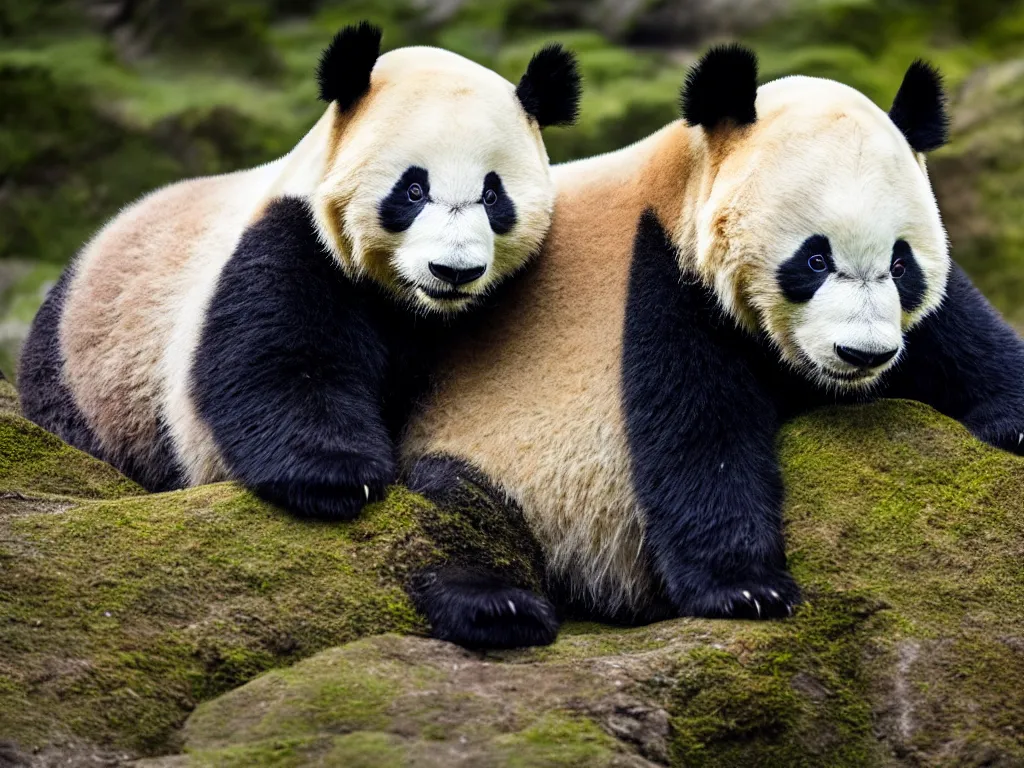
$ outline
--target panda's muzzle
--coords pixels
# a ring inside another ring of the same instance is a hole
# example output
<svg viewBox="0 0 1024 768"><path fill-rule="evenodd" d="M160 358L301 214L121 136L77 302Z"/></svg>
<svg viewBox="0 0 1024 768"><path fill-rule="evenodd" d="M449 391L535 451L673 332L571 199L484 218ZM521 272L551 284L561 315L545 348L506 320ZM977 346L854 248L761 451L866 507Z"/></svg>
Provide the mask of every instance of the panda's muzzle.
<svg viewBox="0 0 1024 768"><path fill-rule="evenodd" d="M421 285L416 288L428 297L435 300L467 300L475 297L471 294L466 293L456 290L450 289L440 290Z"/></svg>

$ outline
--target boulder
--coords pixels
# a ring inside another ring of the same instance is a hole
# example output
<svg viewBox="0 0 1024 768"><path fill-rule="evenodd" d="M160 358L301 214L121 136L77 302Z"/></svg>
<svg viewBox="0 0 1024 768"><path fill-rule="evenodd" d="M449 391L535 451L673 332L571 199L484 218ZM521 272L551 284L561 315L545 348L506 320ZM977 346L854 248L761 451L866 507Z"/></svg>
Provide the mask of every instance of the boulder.
<svg viewBox="0 0 1024 768"><path fill-rule="evenodd" d="M981 445L959 426L919 404L894 401L815 413L788 426L780 440L788 492L786 514L791 565L805 591L806 602L791 620L766 623L683 619L633 629L571 624L551 648L482 655L431 640L390 635L358 641L264 676L197 709L184 728L185 753L161 765L530 766L745 766L1021 765L1024 753L1024 460Z"/></svg>
<svg viewBox="0 0 1024 768"><path fill-rule="evenodd" d="M0 742L16 743L17 753L68 756L161 754L177 747L177 730L196 704L240 685L267 669L286 665L329 647L381 632L421 632L425 629L402 588L409 573L439 559L513 568L525 584L538 585L539 555L522 523L497 510L489 520L479 506L441 510L401 488L394 488L385 501L368 508L356 523L333 525L295 520L230 483L150 496L107 465L79 452L13 413L14 388L0 381ZM476 492L467 486L467 503Z"/></svg>
<svg viewBox="0 0 1024 768"><path fill-rule="evenodd" d="M980 444L959 425L914 402L887 401L813 413L787 426L780 439L787 491L786 515L790 562L807 598L793 619L768 623L680 619L635 629L571 622L551 648L476 654L428 638L401 587L410 570L439 558L515 565L524 583L538 583L538 557L520 521L464 505L445 511L398 487L351 525L299 523L229 483L152 496L7 411L0 414L0 464L0 735L14 764L111 764L146 755L145 765L545 766L758 765L1017 765L1024 754L1024 460ZM0 411L12 395L9 385L0 383Z"/></svg>

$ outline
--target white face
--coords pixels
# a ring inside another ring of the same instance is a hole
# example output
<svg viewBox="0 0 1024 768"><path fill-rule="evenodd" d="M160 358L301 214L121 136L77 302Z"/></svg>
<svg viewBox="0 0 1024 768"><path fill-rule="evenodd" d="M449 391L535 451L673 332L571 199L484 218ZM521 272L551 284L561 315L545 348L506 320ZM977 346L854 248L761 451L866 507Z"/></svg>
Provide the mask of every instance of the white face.
<svg viewBox="0 0 1024 768"><path fill-rule="evenodd" d="M371 92L342 133L338 151L320 189L322 216L342 220L342 234L335 244L342 263L354 276L374 279L404 303L423 312L456 312L467 308L500 281L520 268L538 249L549 227L554 195L547 158L538 127L525 114L512 85L493 72L447 52L424 48L405 48L384 55L375 66Z"/></svg>
<svg viewBox="0 0 1024 768"><path fill-rule="evenodd" d="M703 216L706 230L716 221L722 234L706 236L705 261L721 266L713 272L720 300L741 320L766 332L785 361L822 386L838 388L868 387L900 360L906 331L941 302L950 265L945 235L923 164L885 114L857 92L833 82L805 78L788 78L761 87L758 97L759 122L722 165Z"/></svg>

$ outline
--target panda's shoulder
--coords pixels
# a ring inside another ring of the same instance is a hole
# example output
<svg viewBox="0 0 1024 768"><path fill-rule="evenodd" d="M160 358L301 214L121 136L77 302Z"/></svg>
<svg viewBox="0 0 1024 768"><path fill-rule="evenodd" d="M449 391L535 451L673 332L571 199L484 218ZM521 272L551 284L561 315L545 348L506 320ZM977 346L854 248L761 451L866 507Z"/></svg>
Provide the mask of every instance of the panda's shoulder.
<svg viewBox="0 0 1024 768"><path fill-rule="evenodd" d="M225 275L240 272L264 275L279 279L289 275L301 280L315 278L335 282L342 277L341 271L320 240L310 204L307 200L296 197L278 197L267 202L242 231L232 254L225 267Z"/></svg>

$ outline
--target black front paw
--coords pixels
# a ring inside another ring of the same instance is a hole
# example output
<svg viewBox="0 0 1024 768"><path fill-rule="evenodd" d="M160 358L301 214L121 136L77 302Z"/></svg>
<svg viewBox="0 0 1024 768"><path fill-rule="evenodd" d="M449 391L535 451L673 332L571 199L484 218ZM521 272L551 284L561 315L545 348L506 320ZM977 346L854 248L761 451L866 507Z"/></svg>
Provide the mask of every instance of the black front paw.
<svg viewBox="0 0 1024 768"><path fill-rule="evenodd" d="M257 496L299 517L314 519L348 521L356 518L366 505L383 499L388 485L395 481L396 472L390 464L367 461L354 466L332 466L329 471L308 472L293 479L260 481L250 487Z"/></svg>
<svg viewBox="0 0 1024 768"><path fill-rule="evenodd" d="M508 585L493 575L479 570L446 567L420 573L412 580L409 590L414 602L430 621L433 636L472 649L503 649L551 644L557 636L559 623L554 606L542 596Z"/></svg>
<svg viewBox="0 0 1024 768"><path fill-rule="evenodd" d="M792 615L795 608L801 601L799 588L788 573L780 569L760 569L754 573L738 574L732 579L716 578L704 573L689 573L669 588L673 602L682 615L712 618L763 619L784 618Z"/></svg>

